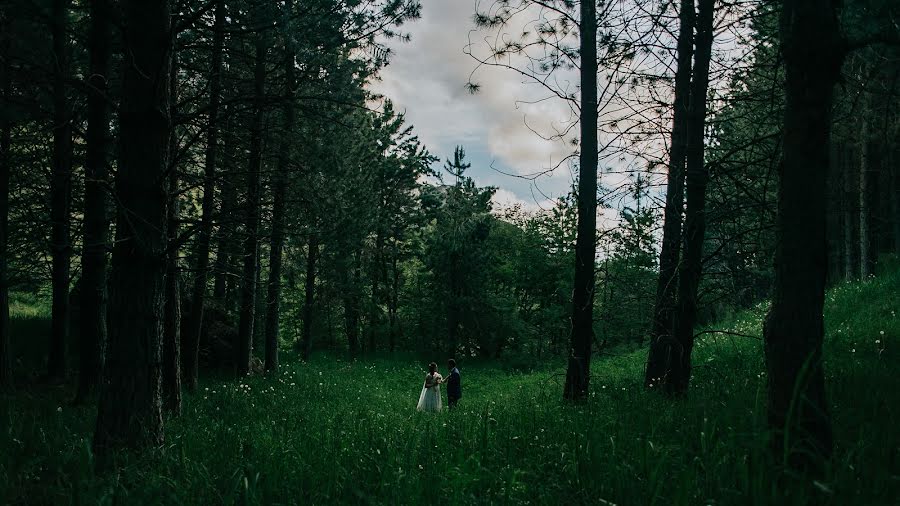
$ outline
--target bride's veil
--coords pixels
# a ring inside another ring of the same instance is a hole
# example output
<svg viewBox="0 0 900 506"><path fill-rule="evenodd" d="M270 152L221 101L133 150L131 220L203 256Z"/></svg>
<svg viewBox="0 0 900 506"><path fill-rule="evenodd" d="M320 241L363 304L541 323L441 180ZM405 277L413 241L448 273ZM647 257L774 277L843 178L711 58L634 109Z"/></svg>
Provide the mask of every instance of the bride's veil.
<svg viewBox="0 0 900 506"><path fill-rule="evenodd" d="M417 405L417 410L422 410L424 406L426 391L425 383L423 381L423 386L421 392Z"/></svg>

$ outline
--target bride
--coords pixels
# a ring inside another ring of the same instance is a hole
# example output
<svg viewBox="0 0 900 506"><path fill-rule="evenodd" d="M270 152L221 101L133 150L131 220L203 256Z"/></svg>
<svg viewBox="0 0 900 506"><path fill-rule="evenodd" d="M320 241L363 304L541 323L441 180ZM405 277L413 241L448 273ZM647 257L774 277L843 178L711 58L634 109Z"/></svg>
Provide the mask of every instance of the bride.
<svg viewBox="0 0 900 506"><path fill-rule="evenodd" d="M442 406L440 390L440 384L444 381L442 377L437 371L437 364L433 362L429 364L429 373L426 375L424 384L420 396L417 407L417 411L433 412L437 412L441 411Z"/></svg>

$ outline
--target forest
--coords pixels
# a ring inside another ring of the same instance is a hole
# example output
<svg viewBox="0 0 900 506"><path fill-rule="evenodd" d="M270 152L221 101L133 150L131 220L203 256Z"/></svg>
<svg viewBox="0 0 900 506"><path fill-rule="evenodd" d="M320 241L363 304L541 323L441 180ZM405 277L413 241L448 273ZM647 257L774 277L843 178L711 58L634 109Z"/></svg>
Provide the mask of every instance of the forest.
<svg viewBox="0 0 900 506"><path fill-rule="evenodd" d="M466 504L743 504L890 505L900 503L900 318L900 2L882 0L0 0L0 504L408 504L439 501ZM503 146L468 133L514 128L493 112L459 125L453 111L491 100L508 109L529 140ZM466 19L446 48L425 40L450 12ZM411 121L423 109L436 109L452 143L433 143L435 124ZM508 170L496 160L519 148L527 170ZM531 143L564 153L549 161L523 154ZM447 101L425 83L445 75L453 91ZM412 74L389 74L409 54L419 63ZM523 184L532 190L528 198L502 199Z"/></svg>

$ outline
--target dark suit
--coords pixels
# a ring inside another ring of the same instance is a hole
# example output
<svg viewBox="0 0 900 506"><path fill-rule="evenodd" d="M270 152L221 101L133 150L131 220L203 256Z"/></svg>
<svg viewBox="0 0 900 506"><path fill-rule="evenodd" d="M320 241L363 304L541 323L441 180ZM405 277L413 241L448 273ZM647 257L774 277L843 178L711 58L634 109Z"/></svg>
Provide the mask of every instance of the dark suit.
<svg viewBox="0 0 900 506"><path fill-rule="evenodd" d="M454 368L450 373L447 383L447 388L448 404L450 408L453 408L461 397L462 393L461 388L461 380L458 368Z"/></svg>

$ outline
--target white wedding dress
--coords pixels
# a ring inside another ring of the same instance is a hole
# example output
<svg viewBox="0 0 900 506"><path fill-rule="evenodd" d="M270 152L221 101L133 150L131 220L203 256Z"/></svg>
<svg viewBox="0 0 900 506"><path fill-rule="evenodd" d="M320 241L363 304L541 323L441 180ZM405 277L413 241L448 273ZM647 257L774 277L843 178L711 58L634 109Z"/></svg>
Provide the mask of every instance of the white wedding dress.
<svg viewBox="0 0 900 506"><path fill-rule="evenodd" d="M440 412L442 407L440 388L440 382L443 378L439 373L429 374L426 376L417 406L417 411L434 412Z"/></svg>

